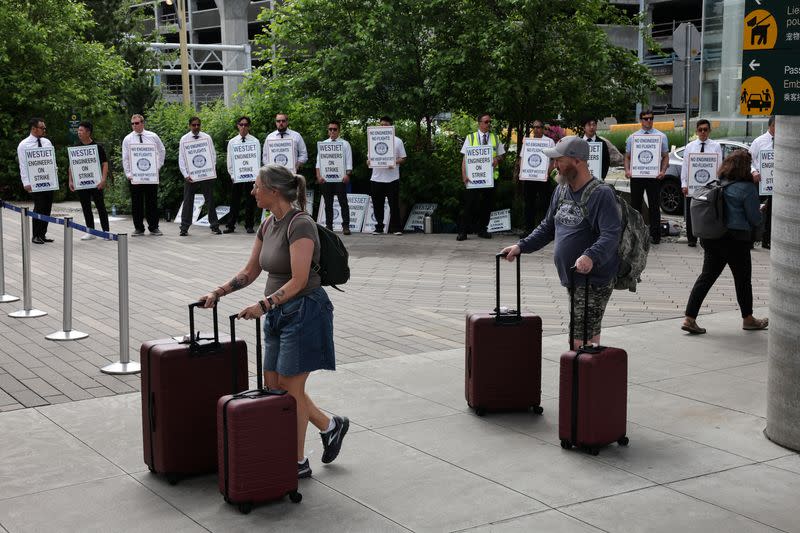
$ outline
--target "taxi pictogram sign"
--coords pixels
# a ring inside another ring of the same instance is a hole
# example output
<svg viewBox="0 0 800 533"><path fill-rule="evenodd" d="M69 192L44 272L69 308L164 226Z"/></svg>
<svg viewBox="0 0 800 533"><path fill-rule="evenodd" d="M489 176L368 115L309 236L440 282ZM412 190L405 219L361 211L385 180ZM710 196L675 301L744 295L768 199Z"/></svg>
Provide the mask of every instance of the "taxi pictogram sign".
<svg viewBox="0 0 800 533"><path fill-rule="evenodd" d="M752 76L743 81L740 94L740 113L746 115L767 115L771 114L774 104L774 91L770 83L762 77L758 76Z"/></svg>
<svg viewBox="0 0 800 533"><path fill-rule="evenodd" d="M778 31L776 18L769 12L763 9L757 9L745 14L743 50L756 50L773 49L777 40Z"/></svg>

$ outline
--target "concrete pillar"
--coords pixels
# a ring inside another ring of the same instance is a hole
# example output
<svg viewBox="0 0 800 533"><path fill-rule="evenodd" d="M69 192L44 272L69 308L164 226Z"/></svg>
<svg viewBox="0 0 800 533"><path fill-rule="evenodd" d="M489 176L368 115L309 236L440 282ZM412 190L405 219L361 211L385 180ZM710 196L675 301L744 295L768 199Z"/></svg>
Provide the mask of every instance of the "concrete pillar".
<svg viewBox="0 0 800 533"><path fill-rule="evenodd" d="M768 352L769 356L767 421L766 434L769 439L789 449L800 451L800 331L798 324L800 313L800 211L800 138L797 134L800 129L800 116L778 116L776 120L774 189L772 217L770 260L771 258Z"/></svg>
<svg viewBox="0 0 800 533"><path fill-rule="evenodd" d="M220 18L222 44L229 45L240 45L248 43L248 8L251 0L216 0ZM223 80L224 90L224 101L226 105L234 104L234 96L244 78L239 76L224 76ZM236 70L244 70L248 68L243 55L232 52L223 52L223 59L228 68Z"/></svg>

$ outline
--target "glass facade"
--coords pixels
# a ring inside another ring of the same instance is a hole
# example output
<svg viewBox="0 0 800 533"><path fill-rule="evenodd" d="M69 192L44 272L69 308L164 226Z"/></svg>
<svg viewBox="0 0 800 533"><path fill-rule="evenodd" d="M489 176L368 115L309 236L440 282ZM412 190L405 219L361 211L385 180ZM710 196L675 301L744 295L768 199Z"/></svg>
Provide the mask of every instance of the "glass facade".
<svg viewBox="0 0 800 533"><path fill-rule="evenodd" d="M744 137L749 140L765 131L767 119L763 117L747 117L739 114L739 93L741 84L743 23L745 4L745 0L703 0L702 35L702 57L700 103L700 117L712 119L715 123L716 137Z"/></svg>

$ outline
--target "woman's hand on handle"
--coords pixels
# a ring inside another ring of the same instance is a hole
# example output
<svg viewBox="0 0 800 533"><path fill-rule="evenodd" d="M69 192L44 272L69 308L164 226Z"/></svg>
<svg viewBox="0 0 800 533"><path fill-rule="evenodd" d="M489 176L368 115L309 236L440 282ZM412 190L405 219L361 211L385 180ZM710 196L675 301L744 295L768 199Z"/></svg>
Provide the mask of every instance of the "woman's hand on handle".
<svg viewBox="0 0 800 533"><path fill-rule="evenodd" d="M237 314L238 318L248 319L248 320L257 318L263 316L264 312L260 304L258 303L247 307L242 310Z"/></svg>
<svg viewBox="0 0 800 533"><path fill-rule="evenodd" d="M202 296L198 299L198 302L201 302L203 308L208 308L213 307L215 303L219 302L219 297L217 292L212 291L212 292Z"/></svg>

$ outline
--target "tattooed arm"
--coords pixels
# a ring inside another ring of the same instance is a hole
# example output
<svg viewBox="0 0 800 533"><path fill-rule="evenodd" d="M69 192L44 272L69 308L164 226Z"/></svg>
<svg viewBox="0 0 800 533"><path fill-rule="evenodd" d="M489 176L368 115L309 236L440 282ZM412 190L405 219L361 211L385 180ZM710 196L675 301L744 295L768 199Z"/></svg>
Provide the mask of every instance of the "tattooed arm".
<svg viewBox="0 0 800 533"><path fill-rule="evenodd" d="M257 279L262 271L259 261L263 240L256 238L247 263L244 268L229 281L221 285L209 293L199 298L199 301L204 302L204 307L211 307L223 296L243 288L247 286Z"/></svg>

